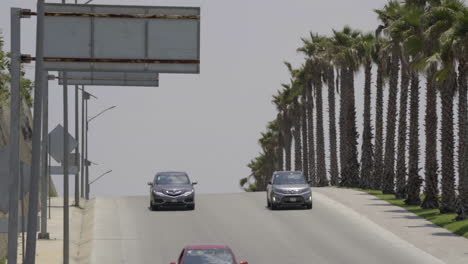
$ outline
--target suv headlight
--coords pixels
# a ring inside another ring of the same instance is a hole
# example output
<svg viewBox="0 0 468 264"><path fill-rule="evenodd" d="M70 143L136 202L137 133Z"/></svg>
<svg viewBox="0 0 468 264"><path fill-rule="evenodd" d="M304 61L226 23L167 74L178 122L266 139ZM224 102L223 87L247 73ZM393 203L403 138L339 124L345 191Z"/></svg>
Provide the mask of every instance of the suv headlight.
<svg viewBox="0 0 468 264"><path fill-rule="evenodd" d="M188 191L181 195L184 196L188 196L193 194L194 192L194 190L189 190L191 191Z"/></svg>
<svg viewBox="0 0 468 264"><path fill-rule="evenodd" d="M284 192L282 189L274 188L272 189L273 193L278 193L283 194Z"/></svg>

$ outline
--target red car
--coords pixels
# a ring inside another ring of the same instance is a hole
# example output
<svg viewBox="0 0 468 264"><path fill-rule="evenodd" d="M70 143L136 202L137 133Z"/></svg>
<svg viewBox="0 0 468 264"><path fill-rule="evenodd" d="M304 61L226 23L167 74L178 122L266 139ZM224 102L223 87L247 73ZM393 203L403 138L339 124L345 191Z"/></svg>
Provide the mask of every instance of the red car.
<svg viewBox="0 0 468 264"><path fill-rule="evenodd" d="M228 246L224 245L192 245L190 246L186 246L181 252L177 262L171 262L171 264L236 264L238 263L232 251ZM238 264L248 264L248 261L242 261Z"/></svg>

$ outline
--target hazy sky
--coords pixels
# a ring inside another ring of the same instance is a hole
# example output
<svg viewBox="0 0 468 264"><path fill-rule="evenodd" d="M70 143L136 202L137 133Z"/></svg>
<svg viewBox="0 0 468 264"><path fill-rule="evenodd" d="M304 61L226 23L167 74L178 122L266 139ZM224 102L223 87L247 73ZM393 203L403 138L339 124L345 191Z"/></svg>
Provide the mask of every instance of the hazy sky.
<svg viewBox="0 0 468 264"><path fill-rule="evenodd" d="M151 180L155 172L165 170L183 170L188 172L192 179L199 181L197 188L200 192L240 192L238 184L240 178L247 176L250 172L246 165L260 150L257 141L267 122L275 118L276 112L270 98L280 87L281 82L289 82L288 73L282 62L288 60L299 66L304 58L295 51L301 44L300 37L307 36L309 31L329 34L332 28L340 29L347 24L366 31L375 29L378 21L372 9L383 7L386 0L218 0L179 1L147 0L119 1L115 0L94 0L94 4L170 5L201 6L201 75L160 74L160 88L104 87L89 87L90 92L100 99L89 101L89 114L93 115L106 107L117 105L116 109L104 114L91 123L89 143L90 159L101 165L90 168L91 179L110 169L114 171L92 186L92 196L145 194L149 191L146 182ZM5 38L5 49L9 50L10 7L36 9L34 0L0 0L0 26ZM62 121L62 88L55 82L50 82L50 130ZM35 18L22 20L22 53L35 55ZM362 115L362 86L358 77L356 88L359 125ZM29 77L33 78L33 63L26 66ZM61 177L54 177L57 187L61 191ZM70 97L70 107L73 107L73 97ZM70 96L75 94L70 86ZM72 118L70 129L74 131Z"/></svg>

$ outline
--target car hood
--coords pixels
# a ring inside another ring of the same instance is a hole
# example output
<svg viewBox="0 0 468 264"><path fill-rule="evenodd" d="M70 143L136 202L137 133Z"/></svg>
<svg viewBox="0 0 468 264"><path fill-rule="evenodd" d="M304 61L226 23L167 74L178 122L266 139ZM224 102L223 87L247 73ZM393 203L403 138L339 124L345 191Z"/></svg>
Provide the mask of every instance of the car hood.
<svg viewBox="0 0 468 264"><path fill-rule="evenodd" d="M164 193L169 192L170 192L175 194L179 192L182 193L193 190L193 186L191 184L188 184L184 185L156 185L154 188L155 191L164 192Z"/></svg>
<svg viewBox="0 0 468 264"><path fill-rule="evenodd" d="M310 188L310 185L306 184L292 184L288 185L273 185L274 190L275 189L289 191L307 189L305 188Z"/></svg>

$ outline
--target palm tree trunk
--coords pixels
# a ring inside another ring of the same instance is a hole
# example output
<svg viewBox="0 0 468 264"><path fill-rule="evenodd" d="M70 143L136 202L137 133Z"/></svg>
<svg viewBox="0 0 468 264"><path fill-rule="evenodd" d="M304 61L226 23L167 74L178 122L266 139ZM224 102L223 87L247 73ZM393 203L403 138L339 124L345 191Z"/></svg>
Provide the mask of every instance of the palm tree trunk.
<svg viewBox="0 0 468 264"><path fill-rule="evenodd" d="M384 167L383 184L382 188L384 194L394 194L395 192L394 187L395 173L394 169L395 165L395 139L396 117L397 112L396 111L397 102L398 86L399 64L400 59L399 56L399 52L397 48L393 49L390 70L389 93L387 115L387 122L386 137L385 146Z"/></svg>
<svg viewBox="0 0 468 264"><path fill-rule="evenodd" d="M302 148L301 133L301 110L299 105L296 101L295 103L294 108L295 115L294 113L294 126L293 135L294 139L295 157L295 170L298 171L302 171Z"/></svg>
<svg viewBox="0 0 468 264"><path fill-rule="evenodd" d="M339 120L340 146L339 144L340 150L340 168L341 166L340 175L340 186L350 187L349 176L349 172L346 165L348 158L348 153L346 141L345 124L346 103L347 103L345 91L347 91L346 70L343 66L340 70L340 86L339 90L340 94L340 113Z"/></svg>
<svg viewBox="0 0 468 264"><path fill-rule="evenodd" d="M319 75L316 81L315 89L316 101L316 129L317 151L317 170L318 186L325 186L329 185L327 177L326 169L325 152L324 134L323 117L323 107L322 90L323 86L322 85L321 76Z"/></svg>
<svg viewBox="0 0 468 264"><path fill-rule="evenodd" d="M307 141L308 137L308 133L307 128L308 130L307 122L308 118L306 96L306 90L304 86L304 92L302 96L301 110L302 110L301 120L302 142L302 148L303 152L302 158L303 156L302 163L304 176L308 179L309 179L309 174L308 153L308 143Z"/></svg>
<svg viewBox="0 0 468 264"><path fill-rule="evenodd" d="M313 113L314 107L312 91L310 82L308 83L306 88L307 92L307 97L308 119L308 123L307 121L308 129L308 151L309 157L308 155L309 169L309 180L312 181L312 186L316 186L317 181L316 174L316 169L315 148L314 125L314 118Z"/></svg>
<svg viewBox="0 0 468 264"><path fill-rule="evenodd" d="M284 166L284 143L283 136L281 132L279 132L278 135L278 140L277 153L276 170L281 171L283 170Z"/></svg>
<svg viewBox="0 0 468 264"><path fill-rule="evenodd" d="M354 71L349 68L348 73L347 81L348 80L347 99L348 100L346 114L346 127L348 150L349 150L347 163L348 169L350 176L351 187L359 187L359 167L357 145L358 147L358 139L359 135L357 131L356 122L355 96L354 81Z"/></svg>
<svg viewBox="0 0 468 264"><path fill-rule="evenodd" d="M289 127L285 129L290 130L285 133L285 169L288 171L292 170L291 169L292 150L291 152L292 145L292 140L291 131L290 133L291 128L288 126Z"/></svg>
<svg viewBox="0 0 468 264"><path fill-rule="evenodd" d="M409 166L408 181L406 190L407 196L405 203L409 205L421 205L420 192L422 180L419 174L419 77L417 72L411 72L410 105L410 111L409 154Z"/></svg>
<svg viewBox="0 0 468 264"><path fill-rule="evenodd" d="M338 185L339 180L339 176L337 152L337 144L336 125L335 102L335 80L334 71L333 67L329 67L328 74L329 74L328 79L328 95L329 117L329 130L330 152L330 171L331 185L335 186Z"/></svg>
<svg viewBox="0 0 468 264"><path fill-rule="evenodd" d="M374 157L372 141L373 133L372 135L371 114L371 91L372 65L369 60L365 65L365 76L364 99L364 115L363 134L363 138L361 158L360 185L361 188L366 189L370 189L371 185L371 181L373 172L373 165Z"/></svg>
<svg viewBox="0 0 468 264"><path fill-rule="evenodd" d="M376 129L375 144L374 167L374 172L372 180L372 189L381 189L383 179L382 174L383 176L383 103L383 88L384 84L383 79L383 70L381 64L378 64L376 86L376 108L375 131Z"/></svg>
<svg viewBox="0 0 468 264"><path fill-rule="evenodd" d="M440 213L451 213L456 212L455 178L454 163L455 146L454 139L454 125L453 118L454 120L453 104L454 96L456 89L456 73L452 73L443 84L441 93L442 109L442 125L441 129L442 147L442 189L442 195Z"/></svg>
<svg viewBox="0 0 468 264"><path fill-rule="evenodd" d="M406 153L407 131L407 119L408 97L409 76L408 71L408 66L406 62L402 58L401 76L401 86L399 114L398 138L397 153L396 178L396 198L399 199L406 198L406 176L407 172L406 161Z"/></svg>
<svg viewBox="0 0 468 264"><path fill-rule="evenodd" d="M437 69L436 66L431 66L427 75L426 115L425 117L426 135L425 165L425 197L421 207L427 209L434 209L439 207L438 194L438 178L437 147L437 89L434 76Z"/></svg>
<svg viewBox="0 0 468 264"><path fill-rule="evenodd" d="M468 219L468 112L467 87L466 62L464 58L461 58L459 61L458 73L459 73L458 83L459 87L459 113L458 117L459 121L459 155L458 159L459 177L459 194L460 208L458 208L458 213L457 220L463 220Z"/></svg>

